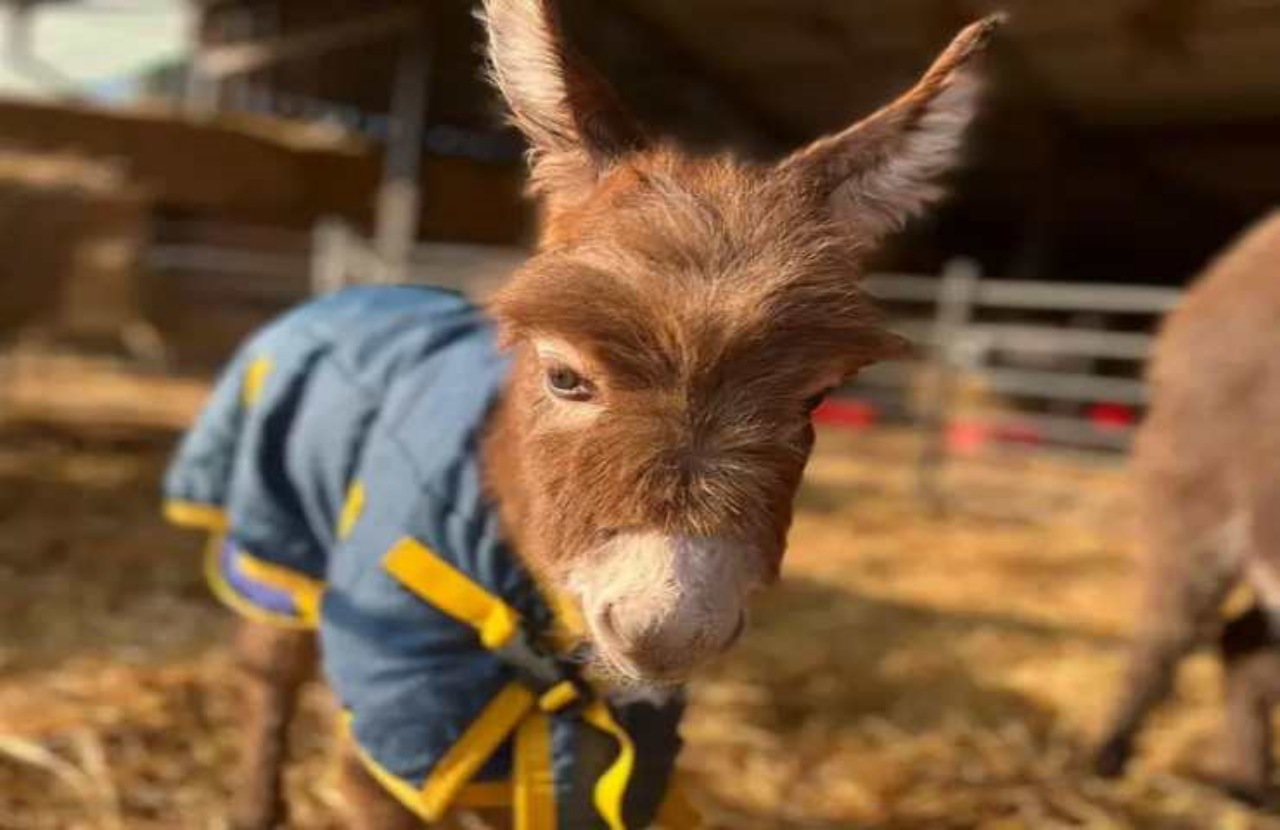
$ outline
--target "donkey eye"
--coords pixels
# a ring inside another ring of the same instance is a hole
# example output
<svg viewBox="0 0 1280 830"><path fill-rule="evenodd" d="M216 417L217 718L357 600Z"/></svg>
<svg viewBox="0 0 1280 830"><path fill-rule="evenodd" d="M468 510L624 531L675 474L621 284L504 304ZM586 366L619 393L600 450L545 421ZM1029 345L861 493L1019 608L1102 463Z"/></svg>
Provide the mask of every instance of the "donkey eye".
<svg viewBox="0 0 1280 830"><path fill-rule="evenodd" d="M546 372L546 384L550 393L561 399L580 402L588 400L594 397L594 389L589 381L571 368L562 365L549 367Z"/></svg>

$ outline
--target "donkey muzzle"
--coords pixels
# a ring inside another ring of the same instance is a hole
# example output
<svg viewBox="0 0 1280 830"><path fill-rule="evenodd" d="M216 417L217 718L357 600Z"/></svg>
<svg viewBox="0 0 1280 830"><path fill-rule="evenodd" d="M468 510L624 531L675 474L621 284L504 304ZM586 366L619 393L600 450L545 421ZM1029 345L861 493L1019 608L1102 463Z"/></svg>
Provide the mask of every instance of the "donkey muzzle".
<svg viewBox="0 0 1280 830"><path fill-rule="evenodd" d="M632 681L665 684L682 680L701 664L727 650L745 630L747 596L764 581L764 558L749 544L722 537L698 537L649 533L624 533L607 542L593 562L573 577L572 584L581 601L590 633L601 659Z"/></svg>

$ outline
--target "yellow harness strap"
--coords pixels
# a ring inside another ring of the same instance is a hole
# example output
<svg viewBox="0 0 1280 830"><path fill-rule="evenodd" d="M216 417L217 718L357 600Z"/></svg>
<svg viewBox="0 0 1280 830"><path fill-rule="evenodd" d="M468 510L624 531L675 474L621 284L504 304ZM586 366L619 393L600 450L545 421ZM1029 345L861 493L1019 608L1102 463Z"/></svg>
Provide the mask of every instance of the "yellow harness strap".
<svg viewBox="0 0 1280 830"><path fill-rule="evenodd" d="M533 693L516 682L507 686L492 700L452 747L443 755L422 787L421 797L425 811L436 820L441 819L454 803L455 799L498 747L528 719L535 706ZM517 825L517 830L544 830L540 825L525 826ZM552 830L554 823L544 829Z"/></svg>
<svg viewBox="0 0 1280 830"><path fill-rule="evenodd" d="M515 610L483 589L414 539L404 539L393 547L384 560L384 567L406 587L436 608L477 631L486 649L497 650L510 641L519 630L519 615Z"/></svg>
<svg viewBox="0 0 1280 830"><path fill-rule="evenodd" d="M392 548L384 560L384 568L407 588L438 609L476 630L486 648L495 652L513 640L520 631L520 615L500 599L489 593L416 540L406 538ZM551 780L549 730L543 752L540 722L550 723L543 713L561 710L579 699L575 689L561 685L548 690L539 702L530 697L516 728L509 721L515 712L508 712L504 723L492 722L495 727L517 732L517 760L514 778L516 830L555 830L554 790L537 782ZM635 747L624 729L618 725L603 702L593 701L583 710L583 720L619 741L619 756L597 782L593 802L611 830L627 830L623 816L623 801L635 764ZM441 795L453 796L470 777L451 779L451 786L441 786ZM479 746L464 746L466 736L447 755L476 753ZM486 709L471 729L485 729L490 716ZM426 787L432 788L441 771L438 765Z"/></svg>
<svg viewBox="0 0 1280 830"><path fill-rule="evenodd" d="M556 828L557 822L554 775L550 761L552 750L550 718L541 712L534 712L521 723L516 734L513 776L513 820L516 828Z"/></svg>
<svg viewBox="0 0 1280 830"><path fill-rule="evenodd" d="M620 751L614 762L598 780L594 792L594 803L598 811L612 830L626 830L623 814L623 806L627 787L634 771L635 761L635 747L628 733L616 722L605 703L594 699L581 714L586 722L610 735L619 743Z"/></svg>

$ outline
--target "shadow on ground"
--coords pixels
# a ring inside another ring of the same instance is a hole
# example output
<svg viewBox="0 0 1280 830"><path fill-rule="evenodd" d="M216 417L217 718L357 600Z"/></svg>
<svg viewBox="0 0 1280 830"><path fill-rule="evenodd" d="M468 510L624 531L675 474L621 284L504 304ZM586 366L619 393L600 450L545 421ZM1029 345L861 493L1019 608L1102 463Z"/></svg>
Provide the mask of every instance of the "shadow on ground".
<svg viewBox="0 0 1280 830"><path fill-rule="evenodd" d="M804 578L792 578L764 596L753 614L752 631L737 651L713 674L716 683L746 684L760 691L758 713L772 730L811 728L816 718L835 727L864 718L885 718L925 730L960 712L973 721L1016 721L1038 727L1047 725L1051 714L1023 696L992 684L979 665L971 665L956 645L975 634L1018 638L1036 649L1072 639L1107 645L1116 641L1091 632L1073 630L999 614L950 612L863 595Z"/></svg>

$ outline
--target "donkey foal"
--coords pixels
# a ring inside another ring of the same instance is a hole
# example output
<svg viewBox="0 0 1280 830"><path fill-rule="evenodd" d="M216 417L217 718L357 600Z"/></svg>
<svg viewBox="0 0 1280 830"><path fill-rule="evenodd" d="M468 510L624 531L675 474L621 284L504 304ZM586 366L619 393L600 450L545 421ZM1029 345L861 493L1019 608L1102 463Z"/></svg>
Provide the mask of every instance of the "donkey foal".
<svg viewBox="0 0 1280 830"><path fill-rule="evenodd" d="M975 61L998 24L994 18L966 29L907 94L865 120L770 166L688 156L644 133L605 82L564 43L551 0L486 0L492 75L531 145L532 190L542 201L545 222L537 251L483 314L456 297L425 289L358 288L306 305L247 344L180 453L168 484L175 517L226 533L212 570L227 601L320 627L327 680L349 713L352 735L345 775L356 826L384 829L440 820L460 805L512 803L518 827L641 827L653 823L678 746L679 686L696 667L727 649L743 630L748 596L779 573L798 483L814 442L810 414L826 393L864 367L901 351L857 281L866 259L884 239L940 196L938 180L956 161L980 86ZM278 787L283 735L304 661L301 634L254 631L244 639L252 706L240 829L264 828L282 819ZM583 669L543 651L554 618L576 630ZM556 762L543 781L526 774L549 756ZM517 777L515 791L494 789L508 774ZM537 794L552 780L554 805Z"/></svg>

